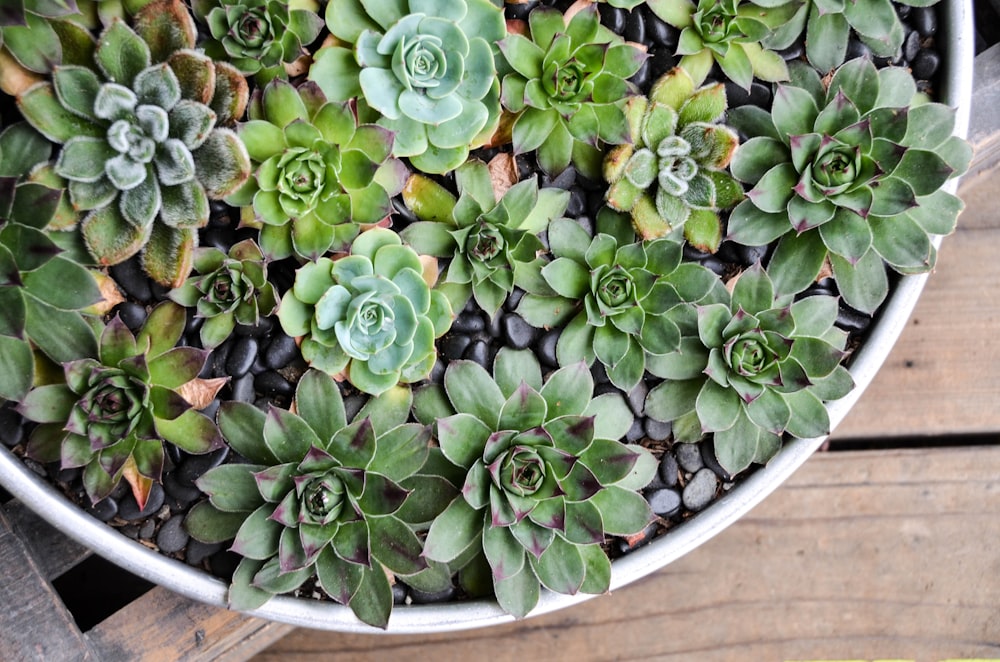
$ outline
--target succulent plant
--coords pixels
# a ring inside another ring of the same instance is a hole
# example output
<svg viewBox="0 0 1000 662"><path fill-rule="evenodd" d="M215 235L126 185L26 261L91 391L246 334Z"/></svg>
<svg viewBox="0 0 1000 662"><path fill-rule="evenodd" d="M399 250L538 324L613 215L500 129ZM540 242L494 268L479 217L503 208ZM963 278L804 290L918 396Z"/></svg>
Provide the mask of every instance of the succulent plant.
<svg viewBox="0 0 1000 662"><path fill-rule="evenodd" d="M768 81L788 80L788 71L784 60L774 51L789 47L801 32L803 15L796 18L802 3L798 0L767 0L757 3L739 0L655 0L648 0L649 8L666 22L682 30L676 53L681 56L680 66L687 70L696 85L701 85L715 62L726 77L745 89L749 89L754 77ZM767 48L761 44L766 40Z"/></svg>
<svg viewBox="0 0 1000 662"><path fill-rule="evenodd" d="M715 252L721 240L721 221L718 212L733 207L744 197L742 186L724 171L739 144L735 131L720 123L727 106L724 84L719 83L698 88L684 69L675 68L654 83L648 98L638 96L629 99L626 109L632 143L613 147L604 159L604 177L611 184L605 195L608 206L619 211L631 213L633 224L641 238L650 239L664 236L673 229L683 225L687 241L702 251Z"/></svg>
<svg viewBox="0 0 1000 662"><path fill-rule="evenodd" d="M498 201L486 164L473 159L454 171L459 193L458 199L440 185L424 176L414 175L403 192L404 200L422 220L407 227L401 232L402 239L419 253L451 259L440 286L456 288L457 292L451 299L453 309L460 310L471 294L482 309L493 317L513 289L519 273L545 249L536 235L544 230L552 219L562 215L568 203L569 192L555 188L538 188L536 178L519 182L507 190Z"/></svg>
<svg viewBox="0 0 1000 662"><path fill-rule="evenodd" d="M705 267L692 263L681 264L681 245L670 238L634 242L628 222L621 219L626 231L600 232L592 239L576 221L558 218L550 224L548 234L553 260L541 268L540 278L533 279L517 310L531 325L548 328L565 324L556 346L557 361L564 366L583 361L590 365L596 357L605 367L611 382L627 393L643 378L647 355L661 355L676 350L680 341L679 319L692 304L718 295L719 279ZM615 216L605 211L604 216Z"/></svg>
<svg viewBox="0 0 1000 662"><path fill-rule="evenodd" d="M392 132L371 124L360 124L348 103L328 102L316 85L308 83L296 89L286 81L277 79L268 84L259 98L255 97L250 107L250 121L239 125L239 134L245 143L255 166L255 176L226 201L235 206L252 205L262 225L261 248L271 258L288 257L292 252L312 260L331 250L346 250L359 231L359 224L374 224L385 218L392 210L390 194L397 194L405 180L399 172L401 163L389 157L393 143Z"/></svg>
<svg viewBox="0 0 1000 662"><path fill-rule="evenodd" d="M184 522L193 537L214 543L234 539L231 549L243 557L234 575L228 597L230 607L246 611L260 606L275 594L293 591L314 575L325 593L339 603L348 605L363 622L385 628L393 602L387 571L406 577L427 569L420 541L410 526L428 522L441 511L455 492L444 479L419 473L429 455L430 427L406 422L411 400L409 389L397 388L371 401L349 424L337 385L326 375L314 370L302 376L295 395L295 413L273 407L265 414L248 403L225 402L219 410L219 423L227 442L250 462L217 466L198 479L196 484L210 499L195 506Z"/></svg>
<svg viewBox="0 0 1000 662"><path fill-rule="evenodd" d="M192 7L196 17L207 25L212 37L204 45L206 54L216 60L227 60L245 75L255 75L261 85L274 77L287 77L283 65L294 61L304 53L303 47L315 41L323 27L323 20L303 2L278 0L193 0Z"/></svg>
<svg viewBox="0 0 1000 662"><path fill-rule="evenodd" d="M821 271L827 258L844 300L857 310L872 313L889 291L883 261L902 273L926 272L935 266L936 252L928 234L949 234L953 229L962 201L939 187L968 168L972 150L964 140L953 136L954 111L939 103L920 103L912 77L904 68L890 67L878 70L868 61L859 59L843 64L825 86L814 69L796 66L792 83L778 86L771 114L746 107L730 111L729 122L753 137L740 147L730 166L735 177L754 186L746 199L733 210L728 223L728 238L746 245L763 245L782 238L767 266L779 294L792 294L808 287Z"/></svg>
<svg viewBox="0 0 1000 662"><path fill-rule="evenodd" d="M733 475L755 462L764 463L779 450L783 433L806 439L829 433L829 417L822 401L841 398L853 388L853 380L842 364L847 334L833 326L839 310L836 297L812 295L789 304L776 298L773 286L765 271L758 264L739 275L729 303L715 303L699 307L696 326L687 330L678 350L652 362L649 371L666 380L648 392L645 414L657 420L674 422L674 437L680 441L696 441L705 433L714 433L714 448L719 463Z"/></svg>
<svg viewBox="0 0 1000 662"><path fill-rule="evenodd" d="M109 495L122 479L128 482L141 509L154 482L159 482L164 462L164 440L190 453L205 453L222 445L222 439L214 423L190 404L181 393L185 385L196 379L208 356L208 350L174 346L183 333L185 322L184 309L167 301L153 310L136 338L116 315L102 330L97 356L79 358L63 363L64 382L33 387L17 408L26 419L40 423L32 432L26 447L27 456L42 462L60 461L63 468L83 467L83 487L94 504Z"/></svg>
<svg viewBox="0 0 1000 662"><path fill-rule="evenodd" d="M0 16L0 45L8 50L18 64L32 72L44 74L49 73L53 66L63 63L63 46L59 33L71 29L70 19L79 15L79 9L75 0L50 0L42 2L30 0L16 0L5 4Z"/></svg>
<svg viewBox="0 0 1000 662"><path fill-rule="evenodd" d="M96 280L89 271L61 254L62 249L45 234L45 229L64 201L65 191L51 187L31 176L47 161L52 150L49 142L22 121L5 128L0 135L0 265L0 384L0 397L12 400L22 399L31 387L34 376L33 345L54 361L65 361L96 351L96 337L80 311L102 299Z"/></svg>
<svg viewBox="0 0 1000 662"><path fill-rule="evenodd" d="M888 0L813 0L804 6L809 8L806 29L806 53L810 63L822 72L829 72L844 62L852 29L876 56L894 58L900 53L905 36L904 29L893 3ZM935 5L938 0L899 0L898 4L914 7L923 7Z"/></svg>
<svg viewBox="0 0 1000 662"><path fill-rule="evenodd" d="M205 318L199 332L203 348L211 349L228 339L237 324L256 326L262 316L268 316L276 310L278 301L275 288L267 279L267 266L260 248L248 238L232 246L227 254L214 247L200 247L194 255L194 270L199 276L188 278L182 286L167 293L170 299L184 306L196 308L198 317Z"/></svg>
<svg viewBox="0 0 1000 662"><path fill-rule="evenodd" d="M414 167L429 173L445 173L465 161L471 148L486 143L496 129L500 116L499 93L493 44L506 34L502 9L490 0L412 0L380 4L369 0L331 0L326 9L327 27L344 44L322 48L317 53L309 75L332 100L343 101L359 97L359 112L366 117L373 110L380 125L395 132L394 156L409 158Z"/></svg>
<svg viewBox="0 0 1000 662"><path fill-rule="evenodd" d="M529 351L504 349L497 354L493 377L475 362L453 360L445 371L443 394L454 414L437 418L437 436L445 458L465 473L460 493L430 525L423 553L429 559L471 569L484 561L489 565L493 589L500 606L517 617L525 616L537 603L540 586L565 594L607 592L611 565L601 546L606 535L629 535L639 532L653 519L648 504L638 492L654 475L656 462L646 449L617 442L631 424L633 416L619 393L592 398L594 385L588 368L582 363L556 370L543 382L538 362Z"/></svg>
<svg viewBox="0 0 1000 662"><path fill-rule="evenodd" d="M242 143L232 131L220 127L240 114L246 98L246 82L232 69L233 77L193 50L172 47L188 43L182 31L167 27L169 23L148 18L168 8L192 22L183 6L167 2L146 7L143 38L117 18L101 35L94 52L95 70L74 64L56 68L51 81L33 86L17 98L21 112L33 127L62 148L54 172L69 181L70 197L75 208L89 212L79 226L90 253L103 265L116 264L143 250L143 265L151 277L164 285L179 285L190 271L191 254L197 241L196 229L208 223L210 199L220 199L234 190L249 177L250 163ZM147 39L169 60L157 63Z"/></svg>
<svg viewBox="0 0 1000 662"><path fill-rule="evenodd" d="M584 174L595 179L600 176L601 153L599 143L620 144L628 141L628 129L621 101L637 90L626 80L637 72L645 59L644 52L616 38L608 44L606 35L600 31L600 23L596 5L589 5L579 11L567 22L562 13L552 8L536 8L529 15L530 38L517 34L509 34L498 44L513 72L504 77L501 100L506 109L517 115L512 128L514 154L536 151L539 168L551 175L557 175L572 163Z"/></svg>
<svg viewBox="0 0 1000 662"><path fill-rule="evenodd" d="M313 366L332 375L343 373L354 386L364 392L377 395L402 382L409 383L427 377L437 358L433 340L447 331L452 322L452 310L445 296L427 285L438 276L435 261L426 263L409 247L403 246L398 234L382 228L374 228L359 235L352 244L351 255L337 260L322 258L298 268L293 287L284 294L277 315L285 332L292 336L304 336L301 346L304 359Z"/></svg>

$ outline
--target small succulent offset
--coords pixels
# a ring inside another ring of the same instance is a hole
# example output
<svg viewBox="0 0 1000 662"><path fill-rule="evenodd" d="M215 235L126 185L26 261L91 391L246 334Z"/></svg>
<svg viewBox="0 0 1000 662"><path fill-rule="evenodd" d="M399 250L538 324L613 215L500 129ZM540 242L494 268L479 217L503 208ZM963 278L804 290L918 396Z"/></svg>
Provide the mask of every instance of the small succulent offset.
<svg viewBox="0 0 1000 662"><path fill-rule="evenodd" d="M537 8L528 15L530 38L517 34L509 34L498 44L513 72L503 78L501 101L506 109L517 115L512 128L514 154L536 151L538 166L549 175L557 175L572 163L587 176L595 179L599 177L602 154L599 143L620 144L628 141L628 129L621 101L637 91L627 80L639 70L646 56L641 50L620 41L607 43L608 35L602 33L596 5L589 5L579 11L567 22L563 13L551 8Z"/></svg>
<svg viewBox="0 0 1000 662"><path fill-rule="evenodd" d="M397 170L400 163L389 158L393 143L392 132L371 124L360 124L349 103L328 102L315 84L306 83L297 89L285 80L276 79L267 85L259 99L256 95L250 107L250 121L239 124L239 133L255 166L255 176L226 201L233 206L251 205L263 226L261 230L261 249L271 258L284 258L293 252L308 259L314 259L331 250L345 250L359 231L359 224L374 224L386 217L392 209L387 186L394 195L402 185Z"/></svg>
<svg viewBox="0 0 1000 662"><path fill-rule="evenodd" d="M701 251L715 252L721 240L721 221L718 212L733 207L744 198L742 186L724 171L737 148L739 138L732 129L720 123L727 106L725 88L721 83L696 88L685 69L676 68L663 76L653 86L648 97L633 97L627 102L626 113L629 120L631 143L612 148L604 159L604 176L610 185L606 194L606 202L612 209L631 213L633 225L641 238L650 239L664 236L672 230L683 225L686 240Z"/></svg>
<svg viewBox="0 0 1000 662"><path fill-rule="evenodd" d="M301 347L303 358L314 367L333 375L343 373L358 390L377 395L402 382L409 383L426 378L436 361L435 339L449 329L454 315L445 295L429 287L437 276L436 260L424 261L410 248L403 245L397 233L381 228L374 228L359 235L353 242L351 255L335 261L325 257L304 265L297 270L293 287L284 294L277 315L285 332L292 336L303 336Z"/></svg>
<svg viewBox="0 0 1000 662"><path fill-rule="evenodd" d="M780 295L793 294L810 286L828 260L843 299L857 310L872 313L887 295L888 285L883 260L900 273L925 272L933 268L937 254L928 234L950 234L962 207L961 200L940 188L949 179L964 172L971 160L971 147L953 134L955 111L940 103L920 103L912 76L904 68L890 67L877 70L871 62L859 58L841 66L826 86L812 68L796 66L792 83L778 86L771 113L743 108L730 112L729 122L753 137L740 147L730 166L734 177L752 185L747 198L734 209L728 222L728 238L745 245L763 245L782 238L767 267Z"/></svg>
<svg viewBox="0 0 1000 662"><path fill-rule="evenodd" d="M588 368L582 363L556 370L543 382L538 362L528 350L515 351L504 348L497 354L493 377L475 362L451 361L444 375L444 391L454 414L437 419L437 436L445 458L465 473L460 495L432 522L424 547L424 557L460 568L487 563L497 601L504 610L523 618L538 602L540 584L553 591L566 594L607 592L610 578L610 562L601 547L606 535L634 535L654 519L645 499L636 492L651 480L657 463L646 449L617 442L632 422L632 415L620 394L592 398L594 385Z"/></svg>
<svg viewBox="0 0 1000 662"><path fill-rule="evenodd" d="M287 77L283 65L292 62L304 53L303 47L315 41L323 27L323 19L307 7L307 3L294 0L290 2L275 0L193 0L192 5L195 16L207 25L212 37L204 45L206 54L216 60L227 60L245 75L255 75L258 82L262 84L275 77Z"/></svg>
<svg viewBox="0 0 1000 662"><path fill-rule="evenodd" d="M96 337L80 311L102 299L94 278L89 271L61 254L61 249L44 231L64 200L65 192L47 185L34 176L50 155L51 147L48 141L22 121L5 128L0 135L0 284L0 398L18 400L24 397L32 385L35 373L33 345L57 363L96 352Z"/></svg>
<svg viewBox="0 0 1000 662"><path fill-rule="evenodd" d="M159 482L164 463L164 440L190 453L204 453L222 446L222 439L213 421L193 407L181 393L182 387L198 377L209 351L175 346L183 332L185 321L184 309L167 301L152 311L136 337L116 315L101 332L98 355L62 363L65 382L34 387L17 407L24 417L38 423L27 443L26 454L40 462L60 462L63 468L83 467L83 487L94 504L108 496L123 478L128 482L141 509L154 482Z"/></svg>
<svg viewBox="0 0 1000 662"><path fill-rule="evenodd" d="M754 77L768 81L788 80L787 66L781 56L773 51L789 47L801 31L801 20L796 24L792 21L802 3L797 0L768 0L757 3L739 0L656 0L649 0L650 9L666 22L681 30L676 54L682 56L680 66L689 72L696 85L703 83L715 62L725 76L744 89L749 89ZM767 44L766 48L761 44L765 39Z"/></svg>
<svg viewBox="0 0 1000 662"><path fill-rule="evenodd" d="M808 8L808 17L806 27L806 54L811 64L822 72L829 72L844 62L852 29L876 56L893 58L899 54L906 34L891 0L814 0L806 3L800 12ZM898 0L898 4L914 7L927 7L936 4L939 0Z"/></svg>
<svg viewBox="0 0 1000 662"><path fill-rule="evenodd" d="M446 294L450 288L456 291L451 300L453 309L460 310L471 296L492 318L511 292L523 269L533 262L544 248L537 234L545 230L551 220L564 214L569 200L569 191L555 188L538 188L536 178L520 182L509 188L497 201L487 165L473 159L454 171L459 193L458 199L440 185L426 177L414 174L404 191L404 199L421 220L409 226L401 232L402 239L419 253L451 259L440 286Z"/></svg>
<svg viewBox="0 0 1000 662"><path fill-rule="evenodd" d="M596 357L605 367L611 382L624 391L631 391L643 377L648 355L661 355L676 350L681 340L679 324L692 304L717 295L720 284L714 273L695 263L681 263L682 246L671 238L634 242L630 226L622 219L626 231L613 234L600 232L592 239L576 221L558 218L550 224L548 234L553 260L541 268L540 280L548 289L532 288L521 300L517 311L531 324L548 328L566 322L556 346L557 361L563 366L583 361L590 365Z"/></svg>
<svg viewBox="0 0 1000 662"><path fill-rule="evenodd" d="M421 543L411 526L424 524L442 510L455 491L443 479L419 474L429 454L430 427L408 422L410 391L401 388L373 400L349 424L338 387L328 375L309 370L300 380L295 397L296 413L273 407L265 414L248 403L224 402L219 413L219 423L227 442L251 463L225 464L208 471L195 483L210 499L193 508L184 525L195 538L216 543L234 539L231 549L243 557L234 575L228 597L231 608L243 610L258 608L275 594L293 591L314 575L323 591L337 602L348 605L363 622L385 628L393 602L387 571L406 578L427 569ZM419 485L420 495L411 493Z"/></svg>
<svg viewBox="0 0 1000 662"><path fill-rule="evenodd" d="M167 293L170 299L186 307L196 307L198 317L204 318L199 333L203 348L211 349L219 345L229 337L236 325L256 326L262 316L268 316L276 310L278 301L275 288L267 279L267 266L260 248L249 238L232 246L227 254L214 247L197 248L194 258L194 270L198 276L189 277L182 286Z"/></svg>
<svg viewBox="0 0 1000 662"><path fill-rule="evenodd" d="M168 61L155 61L149 43L117 18L99 37L94 54L97 70L77 65L62 66L53 71L52 82L42 82L26 90L17 101L22 114L35 129L62 147L54 171L69 182L70 199L76 209L89 212L79 225L85 242L93 257L103 265L118 264L142 250L144 267L152 278L165 285L179 285L189 273L191 254L197 242L196 230L208 223L210 199L220 199L240 186L250 174L250 163L244 146L233 132L220 126L241 113L246 99L246 83L234 70L231 77L202 55L178 46L194 45L183 38L183 31L164 28L165 36L148 29L143 34ZM164 3L156 3L142 11L155 14ZM143 25L156 27L162 24L151 20ZM192 22L185 9L176 10ZM163 40L174 40L164 49Z"/></svg>
<svg viewBox="0 0 1000 662"><path fill-rule="evenodd" d="M688 330L678 351L656 360L649 370L666 380L648 392L645 412L655 420L674 421L674 437L681 441L696 441L705 433L714 433L714 447L718 461L732 475L755 463L765 463L779 450L783 433L806 439L829 433L829 416L822 401L840 399L853 388L853 379L842 364L847 334L833 326L839 310L835 296L808 296L789 305L776 301L772 282L758 264L739 275L730 302L699 307L696 327Z"/></svg>
<svg viewBox="0 0 1000 662"><path fill-rule="evenodd" d="M502 8L489 0L402 0L398 2L374 2L370 0L331 0L326 8L327 27L343 44L319 49L309 75L331 99L342 101L358 97L371 110L380 115L377 123L395 132L394 156L409 157L414 167L429 173L444 173L464 163L471 148L487 142L497 127L500 115L494 44L506 34Z"/></svg>

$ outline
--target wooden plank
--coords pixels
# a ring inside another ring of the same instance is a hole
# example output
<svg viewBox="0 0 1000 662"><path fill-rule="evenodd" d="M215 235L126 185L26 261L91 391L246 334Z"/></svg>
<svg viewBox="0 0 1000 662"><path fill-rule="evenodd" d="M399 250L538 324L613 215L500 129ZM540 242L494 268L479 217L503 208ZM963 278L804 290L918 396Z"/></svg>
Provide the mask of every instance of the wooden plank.
<svg viewBox="0 0 1000 662"><path fill-rule="evenodd" d="M16 500L2 506L2 509L9 518L16 533L31 555L44 577L50 581L61 575L89 556L91 552L85 547L68 538L37 515L21 502Z"/></svg>
<svg viewBox="0 0 1000 662"><path fill-rule="evenodd" d="M390 637L297 630L254 659L258 662L348 662L397 658L460 662L476 659L520 660L731 660L996 658L1000 657L1000 555L994 542L1000 534L1000 447L817 454L781 488L746 517L697 550L638 583L574 608L508 625L450 634Z"/></svg>
<svg viewBox="0 0 1000 662"><path fill-rule="evenodd" d="M930 278L909 323L879 373L835 433L835 438L876 437L983 433L1000 430L1000 407L996 406L1000 385L1000 302L1000 262L995 255L1000 242L1000 216L996 212L996 183L985 177L962 189L968 204L955 235L944 240L936 272Z"/></svg>
<svg viewBox="0 0 1000 662"><path fill-rule="evenodd" d="M196 602L160 587L156 587L88 631L86 637L102 662L180 661L197 662L246 660L292 630L292 626L270 622Z"/></svg>
<svg viewBox="0 0 1000 662"><path fill-rule="evenodd" d="M52 662L94 660L94 655L74 622L72 617L25 547L18 538L7 516L0 508L0 594L3 598L3 608L0 612L0 658L7 662L35 661Z"/></svg>

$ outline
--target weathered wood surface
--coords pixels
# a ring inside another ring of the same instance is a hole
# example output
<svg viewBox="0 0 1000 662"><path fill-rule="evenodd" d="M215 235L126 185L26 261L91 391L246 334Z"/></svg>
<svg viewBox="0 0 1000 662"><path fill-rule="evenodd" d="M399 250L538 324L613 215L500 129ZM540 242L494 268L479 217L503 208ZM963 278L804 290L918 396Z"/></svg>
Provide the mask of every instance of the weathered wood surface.
<svg viewBox="0 0 1000 662"><path fill-rule="evenodd" d="M419 636L354 635L297 630L255 658L253 662L354 662L389 659L464 662L471 660L653 660L670 661L759 660L1000 658L1000 554L995 543L1000 535L1000 446L818 454L775 493L743 519L694 552L639 583L573 608L509 625L450 634Z"/></svg>
<svg viewBox="0 0 1000 662"><path fill-rule="evenodd" d="M290 626L269 622L195 602L158 587L148 592L86 632L81 632L50 582L87 557L89 552L40 519L22 504L15 501L0 506L0 662L77 662L88 660L95 662L211 662L234 662L248 659L292 630Z"/></svg>

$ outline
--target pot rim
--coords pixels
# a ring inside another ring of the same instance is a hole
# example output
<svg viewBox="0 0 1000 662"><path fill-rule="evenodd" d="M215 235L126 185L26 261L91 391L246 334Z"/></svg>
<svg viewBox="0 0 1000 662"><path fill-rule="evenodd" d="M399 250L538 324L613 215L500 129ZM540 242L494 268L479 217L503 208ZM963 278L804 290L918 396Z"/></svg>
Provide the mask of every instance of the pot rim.
<svg viewBox="0 0 1000 662"><path fill-rule="evenodd" d="M7 491L69 537L134 574L187 597L219 607L226 607L226 582L141 545L85 513L28 468L10 450L0 447L0 483ZM825 436L809 439L796 439L786 444L773 459L695 517L613 563L610 589L615 590L654 572L706 542L748 512L785 481L825 441ZM907 323L929 274L902 277L881 309L865 343L857 350L849 369L857 385L847 396L827 405L833 429L840 423L877 373ZM940 4L945 51L942 101L957 108L955 134L964 137L968 133L973 80L974 31L971 0L945 0ZM448 603L395 607L385 633L405 634L456 631L515 621L491 600L481 599ZM348 607L333 603L277 595L250 615L309 628L370 634L384 632L360 622ZM538 604L528 617L545 614L598 596L587 594L565 595L543 590ZM948 182L945 189L954 193L958 186L958 179ZM940 246L940 236L933 244Z"/></svg>

